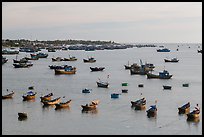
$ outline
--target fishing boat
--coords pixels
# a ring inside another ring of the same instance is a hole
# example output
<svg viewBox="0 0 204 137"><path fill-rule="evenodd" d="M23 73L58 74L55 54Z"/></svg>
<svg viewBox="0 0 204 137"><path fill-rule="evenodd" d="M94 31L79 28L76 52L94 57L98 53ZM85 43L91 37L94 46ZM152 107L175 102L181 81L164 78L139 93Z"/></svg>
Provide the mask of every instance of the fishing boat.
<svg viewBox="0 0 204 137"><path fill-rule="evenodd" d="M96 59L92 57L87 58L89 59L83 59L84 63L91 63L96 62Z"/></svg>
<svg viewBox="0 0 204 137"><path fill-rule="evenodd" d="M52 58L53 63L54 61L57 62L63 61L63 58L59 57L55 57L57 58Z"/></svg>
<svg viewBox="0 0 204 137"><path fill-rule="evenodd" d="M145 75L150 71L154 71L152 70L156 67L151 63L147 63L143 64L142 60L140 58L140 65L136 64L130 68L130 74L132 75L137 74L141 75Z"/></svg>
<svg viewBox="0 0 204 137"><path fill-rule="evenodd" d="M6 63L8 60L9 59L5 59L7 58L2 56L2 64Z"/></svg>
<svg viewBox="0 0 204 137"><path fill-rule="evenodd" d="M138 87L144 87L144 85L142 84L138 84Z"/></svg>
<svg viewBox="0 0 204 137"><path fill-rule="evenodd" d="M170 75L168 71L167 70L163 70L163 72L159 72L159 74L147 73L147 78L149 79L153 78L162 79L169 79L174 75Z"/></svg>
<svg viewBox="0 0 204 137"><path fill-rule="evenodd" d="M77 59L77 58L73 56L69 56L69 58L64 58L63 61L76 61Z"/></svg>
<svg viewBox="0 0 204 137"><path fill-rule="evenodd" d="M34 86L29 86L28 88L29 90L33 90L34 88Z"/></svg>
<svg viewBox="0 0 204 137"><path fill-rule="evenodd" d="M53 95L53 93L50 93L46 95L40 97L41 101L41 102L46 101L52 100L51 99Z"/></svg>
<svg viewBox="0 0 204 137"><path fill-rule="evenodd" d="M37 93L38 92L28 91L27 93L22 96L23 97L23 101L35 99L35 97Z"/></svg>
<svg viewBox="0 0 204 137"><path fill-rule="evenodd" d="M130 69L132 65L129 64L129 60L127 65L124 65L125 69Z"/></svg>
<svg viewBox="0 0 204 137"><path fill-rule="evenodd" d="M128 83L125 82L120 85L124 86L128 86Z"/></svg>
<svg viewBox="0 0 204 137"><path fill-rule="evenodd" d="M169 59L168 60L167 58L163 60L166 62L179 62L179 58L178 60L175 56L175 58Z"/></svg>
<svg viewBox="0 0 204 137"><path fill-rule="evenodd" d="M162 49L157 49L157 52L170 52L170 49L166 48L160 48Z"/></svg>
<svg viewBox="0 0 204 137"><path fill-rule="evenodd" d="M40 52L40 53L35 54L39 57L37 58L47 58L49 56L47 55L49 54L45 53Z"/></svg>
<svg viewBox="0 0 204 137"><path fill-rule="evenodd" d="M19 51L13 50L8 50L4 49L3 51L2 49L2 56L3 54L10 55L15 54L19 54Z"/></svg>
<svg viewBox="0 0 204 137"><path fill-rule="evenodd" d="M82 93L89 93L93 90L91 89L89 89L85 88L86 89L82 89Z"/></svg>
<svg viewBox="0 0 204 137"><path fill-rule="evenodd" d="M119 95L122 95L118 93L112 93L111 96L111 98L119 98Z"/></svg>
<svg viewBox="0 0 204 137"><path fill-rule="evenodd" d="M34 65L31 63L15 63L12 65L16 68L28 68Z"/></svg>
<svg viewBox="0 0 204 137"><path fill-rule="evenodd" d="M171 90L172 87L169 85L163 85L163 89L167 89Z"/></svg>
<svg viewBox="0 0 204 137"><path fill-rule="evenodd" d="M150 117L155 117L157 113L157 109L156 105L151 105L150 108L145 112L147 112L147 116Z"/></svg>
<svg viewBox="0 0 204 137"><path fill-rule="evenodd" d="M76 68L71 66L67 67L63 68L65 69L55 69L55 74L75 74L76 72Z"/></svg>
<svg viewBox="0 0 204 137"><path fill-rule="evenodd" d="M178 113L181 114L185 114L190 112L190 102L187 103L182 106L178 108Z"/></svg>
<svg viewBox="0 0 204 137"><path fill-rule="evenodd" d="M55 52L57 51L53 48L48 48L48 50L47 48L48 52Z"/></svg>
<svg viewBox="0 0 204 137"><path fill-rule="evenodd" d="M13 63L27 63L29 61L25 58L23 58L19 60L15 59L13 59Z"/></svg>
<svg viewBox="0 0 204 137"><path fill-rule="evenodd" d="M199 53L202 53L202 49L196 51Z"/></svg>
<svg viewBox="0 0 204 137"><path fill-rule="evenodd" d="M71 99L65 102L61 102L56 104L55 105L56 108L54 109L66 108L69 107L70 104L72 100Z"/></svg>
<svg viewBox="0 0 204 137"><path fill-rule="evenodd" d="M14 92L13 90L12 92L5 95L2 95L2 99L9 99L13 98Z"/></svg>
<svg viewBox="0 0 204 137"><path fill-rule="evenodd" d="M187 120L189 121L197 119L199 119L199 117L200 111L194 110L193 111L187 114Z"/></svg>
<svg viewBox="0 0 204 137"><path fill-rule="evenodd" d="M85 105L81 105L83 111L84 110L88 110L86 111L96 109L98 104L99 104L100 101L98 100L94 100L90 103Z"/></svg>
<svg viewBox="0 0 204 137"><path fill-rule="evenodd" d="M103 71L105 68L106 67L90 67L91 71Z"/></svg>
<svg viewBox="0 0 204 137"><path fill-rule="evenodd" d="M27 118L27 113L23 112L18 112L18 118L23 118L21 119L26 118Z"/></svg>
<svg viewBox="0 0 204 137"><path fill-rule="evenodd" d="M40 58L36 55L38 54L30 54L31 57L30 58L28 57L23 57L27 60L38 60Z"/></svg>
<svg viewBox="0 0 204 137"><path fill-rule="evenodd" d="M49 65L48 67L51 69L65 69L67 67L72 67L68 65Z"/></svg>
<svg viewBox="0 0 204 137"><path fill-rule="evenodd" d="M182 84L183 87L189 87L189 84L187 83Z"/></svg>
<svg viewBox="0 0 204 137"><path fill-rule="evenodd" d="M107 88L108 88L109 84L108 82L96 81L98 82L96 82L98 87Z"/></svg>
<svg viewBox="0 0 204 137"><path fill-rule="evenodd" d="M122 93L128 93L128 89L122 89Z"/></svg>
<svg viewBox="0 0 204 137"><path fill-rule="evenodd" d="M142 99L139 99L135 101L131 101L132 107L136 107L138 103L139 104L142 105L146 105L146 99L144 98L140 98Z"/></svg>
<svg viewBox="0 0 204 137"><path fill-rule="evenodd" d="M45 105L54 105L60 102L61 101L61 97L60 97L50 100L43 101L41 102Z"/></svg>

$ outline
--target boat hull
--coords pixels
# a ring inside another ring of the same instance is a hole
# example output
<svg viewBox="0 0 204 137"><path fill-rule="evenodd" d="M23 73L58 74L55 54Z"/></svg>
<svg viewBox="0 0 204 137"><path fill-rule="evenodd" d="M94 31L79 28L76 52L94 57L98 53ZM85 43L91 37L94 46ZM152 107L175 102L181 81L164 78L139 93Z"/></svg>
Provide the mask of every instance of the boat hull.
<svg viewBox="0 0 204 137"><path fill-rule="evenodd" d="M41 102L45 105L54 105L60 103L61 99L59 96L58 98L52 100L46 101Z"/></svg>
<svg viewBox="0 0 204 137"><path fill-rule="evenodd" d="M76 72L76 70L68 71L67 71L60 69L55 69L55 74L75 74Z"/></svg>
<svg viewBox="0 0 204 137"><path fill-rule="evenodd" d="M164 76L166 77L161 77L161 76L149 73L147 73L147 78L150 79L154 78L157 79L169 79L173 76L172 75Z"/></svg>
<svg viewBox="0 0 204 137"><path fill-rule="evenodd" d="M103 88L108 88L109 84L107 83L103 83L97 82L97 86Z"/></svg>
<svg viewBox="0 0 204 137"><path fill-rule="evenodd" d="M6 95L4 95L3 94L2 99L9 99L13 98L14 92L10 93Z"/></svg>

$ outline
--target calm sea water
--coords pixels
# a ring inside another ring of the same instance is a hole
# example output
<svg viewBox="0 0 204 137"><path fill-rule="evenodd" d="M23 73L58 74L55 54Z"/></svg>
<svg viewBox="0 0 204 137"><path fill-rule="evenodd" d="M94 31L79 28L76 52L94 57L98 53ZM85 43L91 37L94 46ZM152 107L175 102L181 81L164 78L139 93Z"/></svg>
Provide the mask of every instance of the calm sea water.
<svg viewBox="0 0 204 137"><path fill-rule="evenodd" d="M6 94L6 89L15 91L14 99L2 100L2 135L35 135L39 134L44 135L132 135L160 135L164 134L171 135L198 135L202 134L202 109L201 110L199 122L188 122L186 115L178 115L178 108L187 102L191 102L191 111L197 103L202 108L202 54L197 53L198 44L158 44L158 46L163 45L172 50L168 53L159 53L155 51L159 47L137 48L132 48L119 50L75 51L65 51L49 52L48 58L32 61L34 65L30 68L14 68L12 59L16 59L16 55L5 55L9 60L6 64L2 65L2 95ZM147 79L146 76L138 75L130 75L129 70L124 70L124 65L128 63L140 63L139 58L144 62L152 63L156 66L155 73L161 71L165 68L173 75L172 79L167 80L151 79ZM61 97L65 96L62 101L73 99L69 109L64 109L57 111L52 106L44 108L40 100L40 96L48 93L53 91L55 97ZM144 96L147 100L146 109L157 101L158 112L156 118L148 118L146 115L146 110L141 111L137 111L131 108L131 102L140 98ZM55 75L53 70L49 69L48 65L55 64L67 64L77 67L77 73L74 75ZM96 111L88 113L82 113L81 105L91 102L93 99L99 99L100 103ZM28 91L28 86L34 86L34 90L37 94L35 101L30 102L22 101L22 94ZM79 59L74 62L52 62L50 58L59 56L68 58L70 55L75 56ZM109 74L110 87L108 89L98 88L96 82L99 78L106 81ZM22 122L18 120L17 112L28 112L28 118ZM165 63L163 59L167 57L177 57L180 61L177 63ZM104 66L105 70L102 72L90 72L89 67ZM83 59L89 56L95 57L97 61L94 63L83 63ZM121 92L123 82L127 82L128 93L122 93ZM110 96L114 92L121 93L120 99L111 99ZM92 92L88 94L81 93L83 88L91 88ZM164 84L172 85L172 90L162 90ZM20 52L18 56L19 59L26 56L30 56L29 53ZM189 87L182 87L182 83L189 83ZM141 83L145 84L142 89L137 86ZM41 52L47 52L45 49ZM179 47L179 51L175 50Z"/></svg>

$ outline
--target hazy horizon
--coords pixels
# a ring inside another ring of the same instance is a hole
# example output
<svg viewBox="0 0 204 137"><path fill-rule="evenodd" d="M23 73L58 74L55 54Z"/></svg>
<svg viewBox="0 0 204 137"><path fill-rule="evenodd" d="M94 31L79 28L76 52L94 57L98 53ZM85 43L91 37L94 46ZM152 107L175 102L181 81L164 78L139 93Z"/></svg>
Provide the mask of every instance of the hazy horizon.
<svg viewBox="0 0 204 137"><path fill-rule="evenodd" d="M2 39L18 39L37 40L41 41L48 40L66 40L70 39L74 40L109 41L113 41L117 43L202 43L202 2L2 2Z"/></svg>

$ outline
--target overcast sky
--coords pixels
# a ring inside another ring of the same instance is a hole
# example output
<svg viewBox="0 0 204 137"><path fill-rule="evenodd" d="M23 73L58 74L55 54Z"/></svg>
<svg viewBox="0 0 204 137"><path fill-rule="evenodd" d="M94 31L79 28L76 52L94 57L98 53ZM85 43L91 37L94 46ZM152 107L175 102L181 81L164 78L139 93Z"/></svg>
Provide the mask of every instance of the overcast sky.
<svg viewBox="0 0 204 137"><path fill-rule="evenodd" d="M57 40L55 39L64 40L68 39L85 40L109 40L122 43L134 43L138 42L151 43L163 42L168 43L186 42L197 43L202 43L202 2L83 2L10 2L2 2L2 39L19 39L42 40Z"/></svg>

